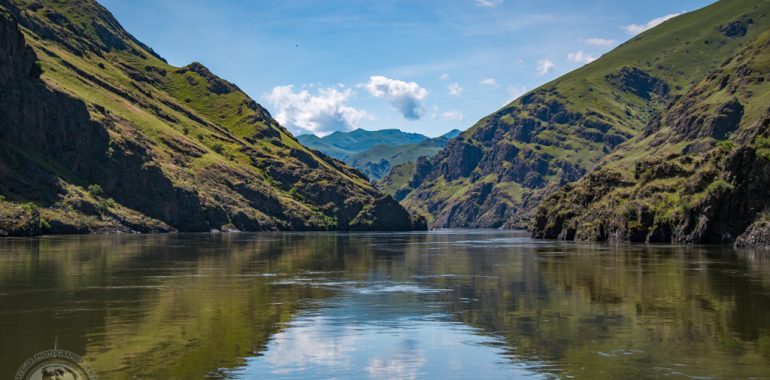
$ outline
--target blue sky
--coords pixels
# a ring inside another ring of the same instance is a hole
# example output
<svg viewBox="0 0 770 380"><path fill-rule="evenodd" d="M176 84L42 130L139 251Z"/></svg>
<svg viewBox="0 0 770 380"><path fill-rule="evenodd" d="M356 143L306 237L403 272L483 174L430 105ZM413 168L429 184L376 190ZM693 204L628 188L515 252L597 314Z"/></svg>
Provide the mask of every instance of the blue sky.
<svg viewBox="0 0 770 380"><path fill-rule="evenodd" d="M295 134L311 132L322 135L335 130L394 128L436 136L455 128L465 129L519 95L572 70L605 53L637 33L669 16L707 6L712 0L657 0L635 1L599 0L410 0L406 1L342 0L226 0L100 0L130 32L178 67L199 60L215 73L241 87Z"/></svg>

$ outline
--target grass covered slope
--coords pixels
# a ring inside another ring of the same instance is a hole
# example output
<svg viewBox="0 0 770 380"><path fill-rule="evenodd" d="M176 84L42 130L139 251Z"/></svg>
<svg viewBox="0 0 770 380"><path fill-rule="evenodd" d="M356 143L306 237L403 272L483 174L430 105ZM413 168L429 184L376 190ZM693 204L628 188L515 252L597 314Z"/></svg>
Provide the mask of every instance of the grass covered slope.
<svg viewBox="0 0 770 380"><path fill-rule="evenodd" d="M485 118L454 140L414 175L404 200L408 208L427 217L431 225L437 227L479 227L522 226L527 223L534 207L548 194L584 176L596 163L623 143L640 135L646 125L658 115L671 100L686 93L716 70L746 44L765 30L770 23L766 15L770 10L770 1L724 0L700 10L677 17L628 41L598 60L534 90Z"/></svg>
<svg viewBox="0 0 770 380"><path fill-rule="evenodd" d="M408 213L388 197L381 195L360 173L335 160L305 148L261 107L233 84L221 79L197 62L181 68L171 66L125 31L105 8L90 0L76 1L0 0L0 48L3 52L0 69L0 157L0 234L23 235L104 231L206 231L213 229L267 230L284 229L412 229L415 225Z"/></svg>
<svg viewBox="0 0 770 380"><path fill-rule="evenodd" d="M767 26L767 3L763 3L763 12L745 17L750 29L763 27L760 34L738 37L744 46L705 79L667 105L662 114L649 122L641 135L625 144L606 158L584 178L546 198L537 211L532 230L535 237L587 240L603 240L668 243L723 243L737 240L738 245L770 246L770 107L770 30Z"/></svg>
<svg viewBox="0 0 770 380"><path fill-rule="evenodd" d="M394 196L395 199L399 199L398 195L400 190L405 187L413 177L416 171L416 161L411 161L404 163L392 167L386 176L376 182L376 187L384 193Z"/></svg>

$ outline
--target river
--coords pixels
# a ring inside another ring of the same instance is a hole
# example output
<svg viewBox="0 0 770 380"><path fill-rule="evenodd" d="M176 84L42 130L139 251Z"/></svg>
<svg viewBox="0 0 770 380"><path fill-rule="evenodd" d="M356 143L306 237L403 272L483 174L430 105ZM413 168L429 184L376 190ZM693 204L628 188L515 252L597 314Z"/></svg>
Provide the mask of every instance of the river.
<svg viewBox="0 0 770 380"><path fill-rule="evenodd" d="M676 378L770 378L770 253L735 250L728 247L589 244L531 240L522 231L448 230L414 233L271 233L68 236L0 240L0 378L12 378L21 364L35 353L57 346L82 356L102 379L283 379L332 378L345 379Z"/></svg>

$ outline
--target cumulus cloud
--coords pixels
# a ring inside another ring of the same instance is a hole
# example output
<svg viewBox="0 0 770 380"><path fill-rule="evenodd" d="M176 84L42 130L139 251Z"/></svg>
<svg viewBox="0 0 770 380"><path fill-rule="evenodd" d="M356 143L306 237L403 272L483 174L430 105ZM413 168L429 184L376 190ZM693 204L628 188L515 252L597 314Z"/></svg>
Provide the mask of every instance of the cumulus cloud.
<svg viewBox="0 0 770 380"><path fill-rule="evenodd" d="M586 53L582 51L580 51L573 53L569 53L567 56L567 60L573 62L586 64L596 60L596 57L595 57L588 53Z"/></svg>
<svg viewBox="0 0 770 380"><path fill-rule="evenodd" d="M485 78L487 79L483 79L478 83L481 85L496 87L499 87L499 85L494 78Z"/></svg>
<svg viewBox="0 0 770 380"><path fill-rule="evenodd" d="M448 94L451 96L459 97L463 91L465 89L458 84L460 83L452 83L447 87L448 89Z"/></svg>
<svg viewBox="0 0 770 380"><path fill-rule="evenodd" d="M538 75L541 76L545 75L552 71L555 67L555 65L551 60L547 59L542 59L537 62L537 70L536 70Z"/></svg>
<svg viewBox="0 0 770 380"><path fill-rule="evenodd" d="M445 73L441 75L440 75L439 79L445 81L450 79L450 75L446 73Z"/></svg>
<svg viewBox="0 0 770 380"><path fill-rule="evenodd" d="M480 7L486 7L490 8L495 7L502 3L504 1L502 0L475 0L476 5Z"/></svg>
<svg viewBox="0 0 770 380"><path fill-rule="evenodd" d="M359 86L366 89L372 96L389 100L391 105L400 112L404 118L411 120L418 120L425 112L422 102L428 95L428 91L420 86L415 82L407 82L389 78L382 76L371 76L368 82Z"/></svg>
<svg viewBox="0 0 770 380"><path fill-rule="evenodd" d="M264 95L264 99L277 110L274 114L276 120L295 134L307 133L324 134L339 130L349 130L357 128L362 120L373 119L372 115L362 110L349 106L347 102L353 95L352 90L348 88L341 91L334 87L326 88L319 88L314 95L306 90L295 92L292 85L274 87L269 94Z"/></svg>
<svg viewBox="0 0 770 380"><path fill-rule="evenodd" d="M589 38L581 40L586 44L594 46L600 46L607 47L616 44L616 40L611 39L599 38Z"/></svg>
<svg viewBox="0 0 770 380"><path fill-rule="evenodd" d="M632 35L637 35L652 28L659 25L668 20L678 16L683 13L674 13L659 17L651 20L644 24L635 24L627 25L622 27L626 32Z"/></svg>

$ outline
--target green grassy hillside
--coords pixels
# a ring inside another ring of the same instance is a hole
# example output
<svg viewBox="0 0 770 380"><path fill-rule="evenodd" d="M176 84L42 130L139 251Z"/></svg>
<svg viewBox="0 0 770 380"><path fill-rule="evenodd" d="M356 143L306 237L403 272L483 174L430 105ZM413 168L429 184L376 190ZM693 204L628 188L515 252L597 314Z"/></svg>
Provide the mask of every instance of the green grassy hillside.
<svg viewBox="0 0 770 380"><path fill-rule="evenodd" d="M641 135L623 145L603 160L586 177L546 198L538 209L532 229L535 236L566 239L682 243L722 243L737 240L739 245L770 245L770 87L770 28L765 27L760 35L741 37L744 47L701 82L668 104L660 116L649 122ZM750 15L752 29L762 24L766 15Z"/></svg>
<svg viewBox="0 0 770 380"><path fill-rule="evenodd" d="M398 199L397 193L412 179L416 170L416 163L413 161L409 161L392 167L386 176L376 182L376 187L383 192L393 196Z"/></svg>
<svg viewBox="0 0 770 380"><path fill-rule="evenodd" d="M404 203L412 210L429 218L431 225L438 227L490 227L526 225L533 209L546 195L584 176L596 163L623 143L640 135L648 123L659 115L667 103L686 93L716 70L750 41L768 29L770 2L749 0L723 0L700 10L682 15L635 37L594 62L534 90L485 118L454 140L428 163L428 170L416 174L411 182L416 185L406 196Z"/></svg>
<svg viewBox="0 0 770 380"><path fill-rule="evenodd" d="M410 215L371 186L366 178L342 163L304 147L264 109L234 85L214 75L200 63L174 68L123 29L108 11L94 1L26 0L0 0L3 59L0 63L1 83L0 111L9 116L1 121L0 160L0 234L27 234L126 230L141 231L232 229L249 230L286 229L412 229Z"/></svg>

